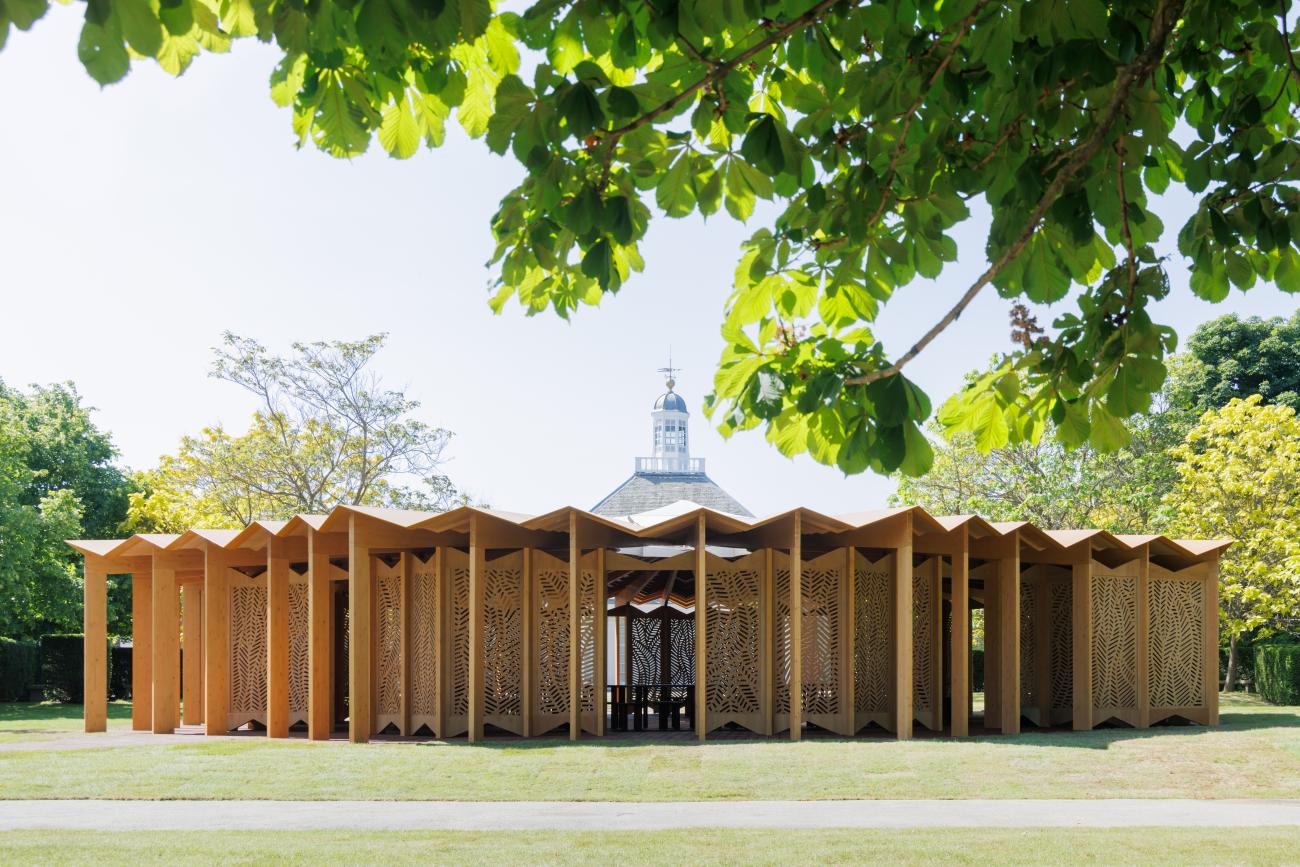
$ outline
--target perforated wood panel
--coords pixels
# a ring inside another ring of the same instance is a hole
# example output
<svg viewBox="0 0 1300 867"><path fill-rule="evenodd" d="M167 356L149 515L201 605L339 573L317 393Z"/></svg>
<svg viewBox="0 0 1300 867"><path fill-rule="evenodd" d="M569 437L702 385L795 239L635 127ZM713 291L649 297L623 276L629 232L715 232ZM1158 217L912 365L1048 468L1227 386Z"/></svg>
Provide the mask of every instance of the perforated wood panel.
<svg viewBox="0 0 1300 867"><path fill-rule="evenodd" d="M1113 716L1134 723L1136 715L1136 651L1137 577L1094 574L1091 581L1091 598L1093 630L1091 654L1092 698L1095 724Z"/></svg>
<svg viewBox="0 0 1300 867"><path fill-rule="evenodd" d="M468 710L469 688L468 678L469 644L469 570L468 553L456 548L447 548L444 555L448 557L447 576L449 583L449 607L447 624L449 649L447 694L443 699L448 702L447 726L448 730L444 737L450 737L465 733L468 729Z"/></svg>
<svg viewBox="0 0 1300 867"><path fill-rule="evenodd" d="M1041 585L1022 578L1020 583L1019 638L1020 672L1020 698L1022 713L1031 708L1036 710L1039 702L1038 671L1037 661L1038 656L1035 638L1035 615L1038 595L1041 591Z"/></svg>
<svg viewBox="0 0 1300 867"><path fill-rule="evenodd" d="M1071 712L1073 707L1073 633L1072 590L1071 579L1053 581L1050 586L1051 640L1050 658L1051 664L1051 706L1054 711Z"/></svg>
<svg viewBox="0 0 1300 867"><path fill-rule="evenodd" d="M289 583L289 668L289 723L307 722L310 666L308 635L309 626L308 589L305 579L299 581L295 575Z"/></svg>
<svg viewBox="0 0 1300 867"><path fill-rule="evenodd" d="M1153 575L1149 583L1149 630L1148 683L1150 706L1155 709L1200 708L1205 706L1203 629L1205 587L1203 581L1172 578L1158 578ZM1153 710L1153 720L1169 715Z"/></svg>
<svg viewBox="0 0 1300 867"><path fill-rule="evenodd" d="M515 552L487 563L484 576L484 711L486 722L522 735L522 609L523 601L522 552Z"/></svg>
<svg viewBox="0 0 1300 867"><path fill-rule="evenodd" d="M438 580L436 569L436 558L431 556L426 562L415 558L412 576L410 626L410 703L412 733L424 726L438 734L436 697L438 656L437 651Z"/></svg>
<svg viewBox="0 0 1300 867"><path fill-rule="evenodd" d="M760 605L761 577L765 555L760 552L731 562L707 554L708 568L706 601L707 667L707 722L710 729L734 722L760 732L764 724L760 710Z"/></svg>
<svg viewBox="0 0 1300 867"><path fill-rule="evenodd" d="M802 628L802 681L805 719L827 728L838 728L839 720L831 719L840 713L842 659L840 655L844 623L844 608L841 594L845 557L841 551L833 551L810 561L805 561L802 576L803 623Z"/></svg>
<svg viewBox="0 0 1300 867"><path fill-rule="evenodd" d="M641 617L629 618L629 637L631 652L631 684L656 684L661 682L661 665L663 657L661 639L662 622L659 618Z"/></svg>
<svg viewBox="0 0 1300 867"><path fill-rule="evenodd" d="M854 664L856 719L855 729L872 722L886 726L889 722L891 617L892 613L890 591L893 575L893 554L873 562L860 552L855 553L855 621Z"/></svg>
<svg viewBox="0 0 1300 867"><path fill-rule="evenodd" d="M913 574L913 710L917 716L931 714L934 710L936 698L933 679L934 653L934 626L936 601L929 562L915 568Z"/></svg>
<svg viewBox="0 0 1300 867"><path fill-rule="evenodd" d="M535 675L536 703L534 721L536 733L543 733L568 721L570 694L568 676L570 629L568 575L568 562L538 550L534 555L534 562L537 646Z"/></svg>
<svg viewBox="0 0 1300 867"><path fill-rule="evenodd" d="M596 622L596 585L595 570L587 565L590 555L583 558L578 588L579 598L579 666L580 690L579 709L585 716L594 713L596 702L595 628ZM584 720L584 728L588 725Z"/></svg>
<svg viewBox="0 0 1300 867"><path fill-rule="evenodd" d="M375 707L375 731L381 731L392 723L401 731L402 671L403 638L402 633L402 579L400 563L391 567L379 559L374 560L375 577L374 623Z"/></svg>
<svg viewBox="0 0 1300 867"><path fill-rule="evenodd" d="M774 666L775 670L774 711L779 718L776 728L788 727L788 718L791 706L790 694L792 633L790 610L790 575L789 556L777 551L774 555L774 595L775 631Z"/></svg>
<svg viewBox="0 0 1300 867"><path fill-rule="evenodd" d="M267 696L267 592L264 577L251 581L241 574L231 572L230 649L231 654L229 727L234 728L254 720L265 724Z"/></svg>
<svg viewBox="0 0 1300 867"><path fill-rule="evenodd" d="M665 621L669 634L669 663L670 667L669 678L671 684L675 686L690 686L696 683L696 637L694 621L690 619L674 619Z"/></svg>

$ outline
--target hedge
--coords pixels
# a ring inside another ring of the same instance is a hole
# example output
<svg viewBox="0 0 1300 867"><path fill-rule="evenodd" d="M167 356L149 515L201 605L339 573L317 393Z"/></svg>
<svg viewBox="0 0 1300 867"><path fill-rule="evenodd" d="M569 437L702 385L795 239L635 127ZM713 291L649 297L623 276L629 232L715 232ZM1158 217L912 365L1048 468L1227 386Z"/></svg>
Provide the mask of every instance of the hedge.
<svg viewBox="0 0 1300 867"><path fill-rule="evenodd" d="M976 692L980 692L984 690L984 650L981 648L975 648L973 652L971 671L972 690Z"/></svg>
<svg viewBox="0 0 1300 867"><path fill-rule="evenodd" d="M121 647L115 646L110 649L108 682L109 696L115 700L129 700L132 696L132 647Z"/></svg>
<svg viewBox="0 0 1300 867"><path fill-rule="evenodd" d="M84 696L83 682L84 636L79 634L52 634L43 636L40 640L41 666L41 681L45 687L45 698L49 700L74 703L82 703Z"/></svg>
<svg viewBox="0 0 1300 867"><path fill-rule="evenodd" d="M0 637L0 701L26 701L30 687L39 681L40 659L40 650L36 643Z"/></svg>
<svg viewBox="0 0 1300 867"><path fill-rule="evenodd" d="M1257 645L1254 650L1255 676L1255 686L1260 696L1271 703L1282 705L1300 705L1300 644Z"/></svg>

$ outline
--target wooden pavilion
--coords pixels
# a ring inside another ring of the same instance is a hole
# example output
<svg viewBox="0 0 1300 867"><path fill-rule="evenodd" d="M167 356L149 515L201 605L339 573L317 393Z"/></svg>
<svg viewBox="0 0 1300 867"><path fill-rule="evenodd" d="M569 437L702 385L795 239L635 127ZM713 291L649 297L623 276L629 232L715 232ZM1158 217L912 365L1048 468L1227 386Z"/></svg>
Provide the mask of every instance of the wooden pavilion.
<svg viewBox="0 0 1300 867"><path fill-rule="evenodd" d="M692 728L700 739L725 726L797 740L812 727L850 738L873 724L903 740L917 725L961 737L971 732L971 610L983 608L985 629L984 729L1016 733L1023 723L1085 730L1113 721L1141 728L1173 718L1209 725L1217 724L1217 559L1228 543L1080 530L1046 531L1027 523L991 523L974 516L936 517L914 507L831 517L803 507L759 520L681 502L644 514L618 518L569 507L534 517L470 507L435 514L350 506L244 528L68 543L85 556L85 729L103 732L106 721L106 577L129 574L133 593L133 728L167 734L186 723L218 736L250 723L279 739L301 723L310 739L327 739L338 725L357 743L383 732L480 739L494 731L532 737L566 729L570 739L647 724L649 717ZM626 646L616 649L623 682L610 684L607 622L626 617Z"/></svg>

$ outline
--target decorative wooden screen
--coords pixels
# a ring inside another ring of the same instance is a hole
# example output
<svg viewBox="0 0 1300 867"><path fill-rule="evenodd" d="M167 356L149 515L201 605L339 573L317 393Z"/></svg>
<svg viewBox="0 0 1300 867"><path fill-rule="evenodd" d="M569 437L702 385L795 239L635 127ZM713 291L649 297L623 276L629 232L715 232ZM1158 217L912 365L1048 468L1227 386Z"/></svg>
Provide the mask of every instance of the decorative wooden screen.
<svg viewBox="0 0 1300 867"><path fill-rule="evenodd" d="M288 590L289 606L289 686L288 695L290 724L307 723L310 667L308 632L309 628L308 589L306 577L291 573Z"/></svg>
<svg viewBox="0 0 1300 867"><path fill-rule="evenodd" d="M449 653L445 701L447 702L447 732L439 733L439 737L451 737L468 732L469 671L469 567L468 554L459 548L444 548L447 564L446 576L449 583L449 606L447 626L449 633Z"/></svg>
<svg viewBox="0 0 1300 867"><path fill-rule="evenodd" d="M1151 568L1148 595L1149 640L1148 663L1148 688L1152 722L1176 715L1191 718L1203 716L1189 710L1205 708L1204 646L1205 584L1199 575L1184 577L1168 572L1153 564Z"/></svg>
<svg viewBox="0 0 1300 867"><path fill-rule="evenodd" d="M774 700L775 731L789 728L792 636L790 609L790 556L782 552L774 552L774 612L775 620L774 675L775 679Z"/></svg>
<svg viewBox="0 0 1300 867"><path fill-rule="evenodd" d="M426 562L416 557L412 565L412 585L409 598L411 606L409 627L410 631L410 708L412 733L419 732L423 727L440 736L438 729L436 696L438 655L438 581L436 556L430 556Z"/></svg>
<svg viewBox="0 0 1300 867"><path fill-rule="evenodd" d="M665 626L669 631L669 683L674 686L693 686L696 681L696 638L694 619L678 618L665 621Z"/></svg>
<svg viewBox="0 0 1300 867"><path fill-rule="evenodd" d="M374 729L381 732L391 724L402 734L408 734L402 730L402 661L403 657L402 600L402 571L400 559L395 559L393 565L380 558L373 558L375 593L373 605L374 629Z"/></svg>
<svg viewBox="0 0 1300 867"><path fill-rule="evenodd" d="M629 638L631 653L631 661L630 684L661 684L661 664L664 655L662 641L663 630L665 621L656 617L629 617Z"/></svg>
<svg viewBox="0 0 1300 867"><path fill-rule="evenodd" d="M536 693L533 720L534 734L545 733L569 721L569 657L570 625L568 580L570 564L543 551L535 551L533 555L535 622L536 637L534 682Z"/></svg>
<svg viewBox="0 0 1300 867"><path fill-rule="evenodd" d="M1050 586L1050 627L1051 703L1053 723L1063 722L1072 718L1073 702L1073 641L1072 580L1067 576L1062 579L1052 582Z"/></svg>
<svg viewBox="0 0 1300 867"><path fill-rule="evenodd" d="M231 654L229 728L233 729L251 721L266 723L268 651L267 640L267 606L268 600L265 574L254 579L232 570L229 574L230 590L230 650Z"/></svg>
<svg viewBox="0 0 1300 867"><path fill-rule="evenodd" d="M888 728L893 727L890 705L890 677L892 605L890 590L893 582L894 554L888 554L873 562L859 551L855 553L854 660L855 731L872 722Z"/></svg>
<svg viewBox="0 0 1300 867"><path fill-rule="evenodd" d="M1091 583L1091 603L1092 625L1091 666L1093 721L1099 724L1112 716L1135 725L1137 720L1137 669L1136 664L1137 576L1122 574L1095 574L1108 568L1094 562Z"/></svg>
<svg viewBox="0 0 1300 867"><path fill-rule="evenodd" d="M761 636L762 627L761 606L765 553L760 551L731 562L707 553L706 633L707 637L707 725L710 730L734 722L756 732L763 732L765 724L760 704Z"/></svg>
<svg viewBox="0 0 1300 867"><path fill-rule="evenodd" d="M523 553L516 551L486 563L483 588L484 624L483 632L484 696L485 722L522 736L522 659Z"/></svg>
<svg viewBox="0 0 1300 867"><path fill-rule="evenodd" d="M605 603L602 593L598 593L597 566L597 553L593 551L581 557L578 592L579 604L579 691L580 727L587 732L597 733L596 713L599 706L599 712L604 713L603 685L597 685L596 647L597 643L596 634L598 622L603 623L603 618L598 619L598 613Z"/></svg>
<svg viewBox="0 0 1300 867"><path fill-rule="evenodd" d="M1039 709L1038 648L1036 640L1036 605L1041 588L1039 584L1027 576L1022 576L1020 583L1019 617L1020 695L1021 713L1029 716L1036 722L1041 723L1037 717Z"/></svg>
<svg viewBox="0 0 1300 867"><path fill-rule="evenodd" d="M912 643L913 667L913 713L916 720L931 730L942 729L942 699L940 690L942 587L939 570L940 560L936 557L930 557L913 567L913 627Z"/></svg>
<svg viewBox="0 0 1300 867"><path fill-rule="evenodd" d="M828 729L837 731L844 726L841 714L841 697L843 690L841 649L846 623L846 606L842 594L844 579L845 556L841 550L836 550L804 563L802 574L802 679L804 720Z"/></svg>

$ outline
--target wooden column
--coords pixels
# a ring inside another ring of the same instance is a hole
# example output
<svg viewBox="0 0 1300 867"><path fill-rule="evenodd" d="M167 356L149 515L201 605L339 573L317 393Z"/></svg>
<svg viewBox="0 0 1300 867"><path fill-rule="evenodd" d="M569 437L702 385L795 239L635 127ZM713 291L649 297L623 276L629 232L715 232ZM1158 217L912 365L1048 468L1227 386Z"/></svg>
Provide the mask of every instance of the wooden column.
<svg viewBox="0 0 1300 867"><path fill-rule="evenodd" d="M856 595L855 591L856 571L856 549L850 545L844 549L845 558L841 597L841 609L844 613L841 619L841 652L840 667L842 688L841 693L841 728L845 737L856 735L855 629L856 617Z"/></svg>
<svg viewBox="0 0 1300 867"><path fill-rule="evenodd" d="M132 598L132 729L138 731L152 731L153 633L152 568L146 571L137 571L132 574L131 582Z"/></svg>
<svg viewBox="0 0 1300 867"><path fill-rule="evenodd" d="M951 714L950 732L953 737L968 737L971 699L970 678L970 658L971 652L969 594L969 527L963 527L959 532L959 540L951 558L951 607L952 611L950 644Z"/></svg>
<svg viewBox="0 0 1300 867"><path fill-rule="evenodd" d="M700 514L697 519L695 541L695 631L696 635L695 652L696 656L695 715L694 723L699 741L704 741L708 730L707 713L707 578L706 523L704 515Z"/></svg>
<svg viewBox="0 0 1300 867"><path fill-rule="evenodd" d="M581 569L577 514L571 512L569 519L569 596L570 618L569 645L569 740L577 740L580 732L580 630L581 626L579 588Z"/></svg>
<svg viewBox="0 0 1300 867"><path fill-rule="evenodd" d="M802 551L802 522L800 513L796 512L794 516L790 555L789 599L790 625L790 689L789 710L790 740L797 741L801 740L802 716L802 572L803 568Z"/></svg>
<svg viewBox="0 0 1300 867"><path fill-rule="evenodd" d="M83 660L83 710L84 732L105 732L107 722L107 601L107 567L98 557L86 556L84 561L83 602L83 623L84 637Z"/></svg>
<svg viewBox="0 0 1300 867"><path fill-rule="evenodd" d="M1014 542L1013 549L998 562L998 597L1000 610L998 663L1000 670L999 678L1001 691L999 706L1001 719L1001 730L1003 734L1016 734L1020 732L1020 580L1018 531L1013 531Z"/></svg>
<svg viewBox="0 0 1300 867"><path fill-rule="evenodd" d="M1207 710L1207 725L1215 726L1219 725L1219 682L1218 677L1219 651L1219 557L1216 553L1213 560L1206 564L1206 574L1204 590L1203 629L1204 650L1203 669L1205 699Z"/></svg>
<svg viewBox="0 0 1300 867"><path fill-rule="evenodd" d="M902 740L911 739L913 732L913 546L912 515L908 513L897 542L893 600L894 716L896 738Z"/></svg>
<svg viewBox="0 0 1300 867"><path fill-rule="evenodd" d="M521 597L521 632L522 636L521 653L521 729L525 738L533 735L533 716L535 704L533 671L536 653L535 616L536 609L533 549L525 547L522 552L523 561Z"/></svg>
<svg viewBox="0 0 1300 867"><path fill-rule="evenodd" d="M268 594L267 671L267 738L284 738L288 737L289 623L289 565L285 542L271 536L266 545Z"/></svg>
<svg viewBox="0 0 1300 867"><path fill-rule="evenodd" d="M484 621L483 586L485 575L485 552L481 544L477 517L471 517L469 537L469 591L467 643L469 656L468 665L468 741L473 743L483 738L484 728Z"/></svg>
<svg viewBox="0 0 1300 867"><path fill-rule="evenodd" d="M186 725L204 724L205 717L203 619L203 588L201 584L187 583L182 586L182 636L183 644L182 667L182 723Z"/></svg>
<svg viewBox="0 0 1300 867"><path fill-rule="evenodd" d="M597 736L604 736L606 727L607 661L606 643L608 626L607 619L606 549L602 547L596 550L595 600L594 633L594 695L595 729Z"/></svg>
<svg viewBox="0 0 1300 867"><path fill-rule="evenodd" d="M1149 629L1149 585L1150 577L1149 545L1142 545L1139 552L1139 568L1137 586L1137 621L1135 625L1136 649L1135 657L1136 675L1137 728L1148 728L1150 724L1149 655L1150 650Z"/></svg>
<svg viewBox="0 0 1300 867"><path fill-rule="evenodd" d="M413 552L407 551L400 554L401 585L400 590L400 640L402 649L400 663L400 730L402 735L412 735L411 714L412 673L411 657L412 653L411 636L412 613L411 606L415 556Z"/></svg>
<svg viewBox="0 0 1300 867"><path fill-rule="evenodd" d="M331 601L332 589L329 558L316 531L308 530L308 643L309 664L308 685L308 739L313 740L328 740L331 733L331 668L332 642Z"/></svg>
<svg viewBox="0 0 1300 867"><path fill-rule="evenodd" d="M204 655L205 729L208 736L227 734L229 723L230 681L230 603L227 554L210 543L204 552Z"/></svg>
<svg viewBox="0 0 1300 867"><path fill-rule="evenodd" d="M177 713L179 694L179 626L177 589L174 564L163 554L154 554L152 587L153 607L153 675L152 732L157 733L173 733L178 725Z"/></svg>
<svg viewBox="0 0 1300 867"><path fill-rule="evenodd" d="M760 678L759 701L764 723L763 735L772 736L775 728L774 717L775 710L774 691L775 667L775 593L774 548L768 547L763 550L764 566L760 581Z"/></svg>
<svg viewBox="0 0 1300 867"><path fill-rule="evenodd" d="M371 734L372 707L371 703L372 681L372 617L374 585L370 551L357 517L354 513L349 520L349 639L348 643L349 687L349 740L354 743L367 743Z"/></svg>
<svg viewBox="0 0 1300 867"><path fill-rule="evenodd" d="M1091 639L1092 627L1091 604L1091 547L1089 542L1082 542L1074 547L1072 569L1072 668L1073 702L1072 717L1074 730L1090 730L1093 726L1092 712L1093 708L1091 677Z"/></svg>

